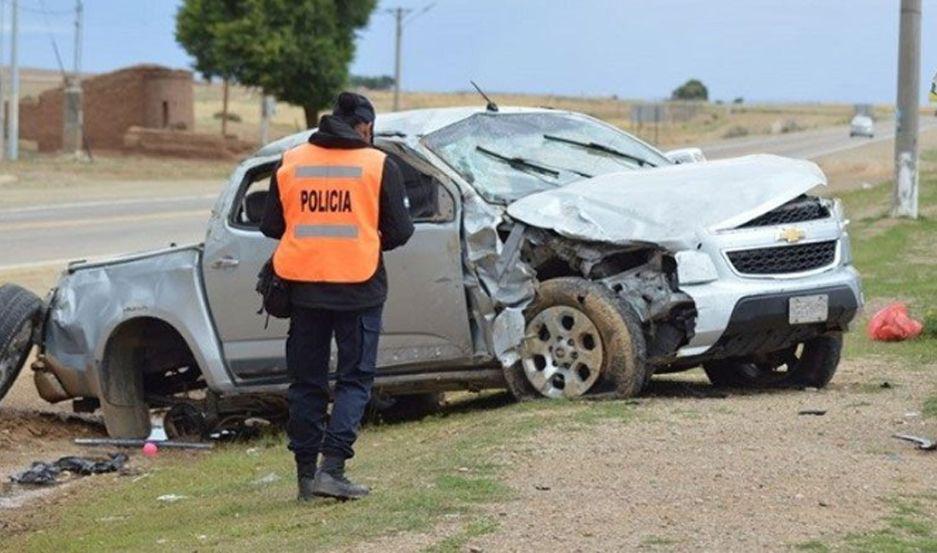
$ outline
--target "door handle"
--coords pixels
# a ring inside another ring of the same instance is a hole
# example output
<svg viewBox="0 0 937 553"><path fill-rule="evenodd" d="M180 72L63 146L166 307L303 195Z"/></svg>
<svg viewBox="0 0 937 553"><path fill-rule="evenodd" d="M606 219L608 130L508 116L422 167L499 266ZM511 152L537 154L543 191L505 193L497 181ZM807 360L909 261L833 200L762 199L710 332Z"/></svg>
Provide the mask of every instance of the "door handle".
<svg viewBox="0 0 937 553"><path fill-rule="evenodd" d="M229 256L225 256L215 260L211 264L212 269L225 269L234 268L239 265L239 260L233 257Z"/></svg>

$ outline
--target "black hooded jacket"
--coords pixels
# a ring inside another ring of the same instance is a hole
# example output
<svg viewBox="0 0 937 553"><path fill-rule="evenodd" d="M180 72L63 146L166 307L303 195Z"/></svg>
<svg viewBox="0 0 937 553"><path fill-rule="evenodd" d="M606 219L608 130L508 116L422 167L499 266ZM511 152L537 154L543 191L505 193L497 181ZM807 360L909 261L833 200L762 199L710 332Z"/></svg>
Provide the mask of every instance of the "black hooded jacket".
<svg viewBox="0 0 937 553"><path fill-rule="evenodd" d="M375 274L366 282L350 284L293 282L291 286L291 299L294 304L302 307L338 310L358 310L381 305L387 298L387 278L382 256ZM382 251L388 251L405 244L414 232L414 227L407 209L406 191L400 169L388 156L384 163L379 202L379 227ZM310 136L309 142L322 148L355 149L372 147L349 125L337 117L326 115L321 118L318 130ZM285 231L286 225L278 188L275 169L271 180L260 230L267 237L280 239Z"/></svg>

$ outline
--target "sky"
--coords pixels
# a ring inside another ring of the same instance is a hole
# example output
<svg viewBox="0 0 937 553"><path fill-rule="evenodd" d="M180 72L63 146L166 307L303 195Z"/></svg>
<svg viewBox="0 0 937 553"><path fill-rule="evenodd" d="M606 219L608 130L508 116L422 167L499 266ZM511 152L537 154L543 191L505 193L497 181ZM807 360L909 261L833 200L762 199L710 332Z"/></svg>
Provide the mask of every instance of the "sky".
<svg viewBox="0 0 937 553"><path fill-rule="evenodd" d="M660 99L688 78L699 78L709 87L711 98L729 100L740 96L749 101L895 102L899 0L551 0L438 0L433 7L404 26L402 87L407 90L432 91L467 90L471 78L490 91L606 96L634 99ZM84 70L98 72L143 62L190 68L191 60L174 41L174 14L181 0L85 0ZM72 67L74 0L21 0L21 65L29 67L57 68L52 42L57 43L66 68ZM360 32L352 73L366 75L393 74L394 20L385 10L398 6L420 10L431 0L381 0L367 27ZM921 102L937 69L937 0L923 0ZM9 56L9 42L3 43L3 56Z"/></svg>

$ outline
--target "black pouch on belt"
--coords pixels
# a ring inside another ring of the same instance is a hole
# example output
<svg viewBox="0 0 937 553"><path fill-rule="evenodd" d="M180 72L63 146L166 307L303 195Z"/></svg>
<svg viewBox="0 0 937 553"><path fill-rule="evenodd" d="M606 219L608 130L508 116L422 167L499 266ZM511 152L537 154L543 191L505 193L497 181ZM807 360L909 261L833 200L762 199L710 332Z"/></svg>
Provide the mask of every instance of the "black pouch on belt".
<svg viewBox="0 0 937 553"><path fill-rule="evenodd" d="M289 282L278 277L274 271L272 257L263 266L258 275L256 290L262 297L262 306L258 311L258 315L265 311L270 316L277 318L289 318L291 313L290 290Z"/></svg>

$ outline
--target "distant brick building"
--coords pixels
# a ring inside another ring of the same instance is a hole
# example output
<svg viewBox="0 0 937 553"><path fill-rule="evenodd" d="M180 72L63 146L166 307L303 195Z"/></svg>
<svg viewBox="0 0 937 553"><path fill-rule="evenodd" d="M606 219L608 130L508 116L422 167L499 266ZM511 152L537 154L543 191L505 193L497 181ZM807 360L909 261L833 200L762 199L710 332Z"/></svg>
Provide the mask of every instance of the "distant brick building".
<svg viewBox="0 0 937 553"><path fill-rule="evenodd" d="M84 130L85 141L91 149L125 149L125 136L131 127L185 131L191 131L194 126L193 74L185 70L176 70L156 65L138 65L88 78L82 82ZM27 98L20 103L20 119L21 139L38 141L39 150L45 152L61 150L63 144L64 90L60 87L42 92L37 99Z"/></svg>

